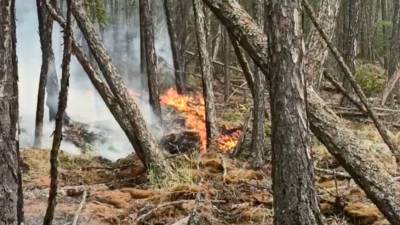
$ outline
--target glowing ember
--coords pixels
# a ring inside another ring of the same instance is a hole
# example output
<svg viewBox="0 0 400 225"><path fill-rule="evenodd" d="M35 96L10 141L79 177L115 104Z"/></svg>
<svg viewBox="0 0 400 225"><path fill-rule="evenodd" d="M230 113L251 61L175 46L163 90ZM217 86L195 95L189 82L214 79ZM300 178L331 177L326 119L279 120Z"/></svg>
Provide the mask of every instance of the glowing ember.
<svg viewBox="0 0 400 225"><path fill-rule="evenodd" d="M204 100L202 95L192 96L181 95L177 93L175 89L169 89L161 98L161 104L170 107L183 114L185 118L187 128L195 131L199 133L201 146L200 150L203 154L206 152L207 138L205 120L205 109ZM216 142L220 150L226 153L233 149L236 145L238 141L241 131L236 131L231 134L227 135L221 135L217 138Z"/></svg>

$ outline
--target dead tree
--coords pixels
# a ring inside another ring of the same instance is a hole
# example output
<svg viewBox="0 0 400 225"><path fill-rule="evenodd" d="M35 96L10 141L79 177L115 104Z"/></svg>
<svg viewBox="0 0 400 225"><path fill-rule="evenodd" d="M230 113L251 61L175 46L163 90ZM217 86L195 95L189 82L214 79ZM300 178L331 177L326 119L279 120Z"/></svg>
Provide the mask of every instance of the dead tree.
<svg viewBox="0 0 400 225"><path fill-rule="evenodd" d="M319 87L321 80L323 76L319 68L322 68L327 59L329 51L325 42L314 27L312 27L306 39L306 48L307 50L305 54L305 73L307 80L311 85ZM336 25L337 15L339 11L340 1L338 0L321 0L319 4L319 8L318 12L317 19L327 35L331 40L334 36Z"/></svg>
<svg viewBox="0 0 400 225"><path fill-rule="evenodd" d="M313 91L309 91L307 99L308 107L307 109L310 122L310 127L315 136L326 146L328 150L341 164L352 177L355 181L365 192L368 198L372 200L383 214L393 225L400 225L400 197L398 191L398 185L382 166L373 158L368 153L362 146L361 142L351 130L347 129L335 115ZM229 32L236 38L251 57L269 79L268 55L265 49L267 45L267 38L251 18L240 6L236 1L229 0L203 0L209 7L223 24L227 27Z"/></svg>
<svg viewBox="0 0 400 225"><path fill-rule="evenodd" d="M140 146L137 138L135 137L133 129L129 122L128 118L125 117L122 110L119 106L115 97L112 93L107 84L105 84L100 76L100 72L98 72L92 64L88 56L86 56L82 47L77 44L78 43L72 36L72 50L77 59L88 76L90 80L102 98L104 102L128 138L134 149L136 153L143 163L145 165L145 159ZM66 23L62 15L57 12L57 10L47 3L46 4L49 12L55 21L57 21L60 26L65 30Z"/></svg>
<svg viewBox="0 0 400 225"><path fill-rule="evenodd" d="M150 104L156 114L161 118L161 109L159 91L159 86L157 66L157 56L155 50L153 19L152 18L151 0L140 0L139 2L140 18L141 22L140 23L141 27L140 32L142 32L143 41L146 64L147 78L148 82L149 98Z"/></svg>
<svg viewBox="0 0 400 225"><path fill-rule="evenodd" d="M71 25L71 0L67 0L67 21L66 27L64 30L64 45L62 67L61 89L59 94L58 109L56 117L55 128L52 147L50 155L50 172L51 178L49 194L48 201L48 205L44 219L43 225L51 225L53 222L54 213L57 202L58 180L58 156L61 143L62 139L62 134L63 120L65 112L67 105L68 95L68 91L70 72L71 50L71 42L72 38Z"/></svg>
<svg viewBox="0 0 400 225"><path fill-rule="evenodd" d="M165 158L155 138L149 129L142 115L138 106L129 92L119 73L113 64L111 58L106 51L104 46L97 34L92 23L91 22L85 11L82 0L72 2L72 12L84 36L87 41L93 55L112 93L115 97L119 106L127 119L133 131L133 135L137 138L145 160L145 164L147 168L153 170L154 173L161 178L172 174L172 170L170 165Z"/></svg>
<svg viewBox="0 0 400 225"><path fill-rule="evenodd" d="M183 67L182 62L182 56L180 55L178 34L177 33L176 22L175 24L174 19L173 12L174 14L173 5L173 1L171 0L164 0L164 8L166 19L167 26L170 39L171 50L172 54L174 68L175 78L175 83L177 91L179 94L183 94L185 92L184 75Z"/></svg>
<svg viewBox="0 0 400 225"><path fill-rule="evenodd" d="M205 28L205 17L203 4L201 0L193 0L193 7L196 27L196 31L198 50L201 70L202 76L203 90L203 94L205 103L206 117L207 145L211 144L218 134L218 130L216 122L216 117L215 100L212 82L211 65L210 58L207 45L207 38Z"/></svg>
<svg viewBox="0 0 400 225"><path fill-rule="evenodd" d="M265 151L265 107L266 103L265 88L266 83L264 75L260 72L258 67L255 64L254 71L254 85L253 108L253 116L252 137L251 146L253 158L252 162L253 166L257 167L261 167L264 163L264 159L267 154ZM262 0L255 0L253 2L254 18L257 24L262 28L264 23L263 17L264 13L263 2Z"/></svg>
<svg viewBox="0 0 400 225"><path fill-rule="evenodd" d="M19 164L19 158L18 125L18 74L16 48L15 0L0 0L0 91L0 114L1 118L0 129L1 130L0 137L0 188L0 225L19 225L23 223L23 203L21 174Z"/></svg>

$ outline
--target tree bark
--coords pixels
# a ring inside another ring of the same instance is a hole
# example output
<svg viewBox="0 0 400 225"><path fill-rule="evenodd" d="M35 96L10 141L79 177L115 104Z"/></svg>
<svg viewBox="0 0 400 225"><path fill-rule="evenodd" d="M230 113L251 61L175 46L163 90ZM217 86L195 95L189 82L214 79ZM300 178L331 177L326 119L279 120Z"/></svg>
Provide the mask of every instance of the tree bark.
<svg viewBox="0 0 400 225"><path fill-rule="evenodd" d="M265 88L266 84L265 77L260 71L258 67L255 64L254 69L254 85L253 108L253 120L252 135L251 148L253 152L252 155L253 159L251 164L255 167L261 167L264 163L266 154L265 149L265 109L266 103ZM254 0L253 3L253 8L255 13L254 18L259 27L263 27L264 23L263 17L264 13L263 2L262 0Z"/></svg>
<svg viewBox="0 0 400 225"><path fill-rule="evenodd" d="M173 4L172 0L164 0L164 8L166 19L167 26L170 39L171 50L173 59L174 70L175 74L175 83L177 90L178 94L184 94L185 91L184 74L182 63L182 57L180 54L178 39L178 37L174 20L172 15L174 11L173 8Z"/></svg>
<svg viewBox="0 0 400 225"><path fill-rule="evenodd" d="M254 100L255 92L254 81L254 77L249 64L244 53L241 48L238 41L230 34L229 33L231 41L231 42L235 52L235 54L240 65L243 71L246 81L248 85L253 98Z"/></svg>
<svg viewBox="0 0 400 225"><path fill-rule="evenodd" d="M108 85L105 83L103 81L95 67L91 64L90 60L84 53L83 48L76 43L78 43L73 37L72 42L72 48L73 52L94 86L102 98L104 102L128 138L134 149L136 153L145 166L146 164L145 159L138 140L134 134L134 130L133 129L121 108L118 104L118 102L116 98L111 91ZM52 8L47 2L47 6L51 15L53 19L57 21L62 28L65 29L66 25L65 21L61 14L58 13L56 9Z"/></svg>
<svg viewBox="0 0 400 225"><path fill-rule="evenodd" d="M205 20L204 9L203 4L201 0L193 0L193 6L196 28L196 32L198 49L201 68L203 88L203 94L205 103L206 115L207 145L211 144L214 140L218 134L218 130L216 122L216 118L215 99L213 90L211 69L211 65L210 58L207 46L207 40L205 28Z"/></svg>
<svg viewBox="0 0 400 225"><path fill-rule="evenodd" d="M391 78L397 70L399 61L400 53L399 54L400 48L400 0L393 0L393 6L394 10L392 20L392 36L391 40L390 53L388 69L389 78ZM397 91L397 93L395 93L397 97L398 102L400 102L400 91ZM399 83L397 83L397 87L400 87Z"/></svg>
<svg viewBox="0 0 400 225"><path fill-rule="evenodd" d="M37 102L36 114L35 129L34 146L40 148L41 146L43 131L44 109L46 89L48 94L47 103L49 110L49 116L50 120L53 120L55 116L56 106L57 104L55 99L58 93L58 82L56 78L55 83L57 85L54 85L54 77L57 78L55 66L54 54L52 48L52 39L53 21L51 17L48 13L45 4L44 0L36 0L39 28L39 34L41 46L42 54L42 63L40 75ZM50 2L53 6L55 4L54 0ZM47 84L48 79L51 81ZM49 76L47 75L52 74Z"/></svg>
<svg viewBox="0 0 400 225"><path fill-rule="evenodd" d="M307 97L308 106L307 110L310 121L310 127L316 137L325 144L328 150L341 164L366 193L367 197L371 199L390 222L395 225L400 223L400 214L399 199L394 180L380 165L376 160L372 159L362 147L360 142L352 131L346 129L332 112L319 98L314 92L310 91ZM249 15L238 5L236 1L228 0L203 0L210 8L221 22L227 27L229 32L237 38L243 47L249 54L267 77L267 81L269 77L268 56L264 50L267 45L267 39L263 33L251 19Z"/></svg>
<svg viewBox="0 0 400 225"><path fill-rule="evenodd" d="M158 177L164 177L171 174L172 169L170 165L166 160L164 155L154 136L150 131L142 115L138 106L131 95L130 95L126 86L123 81L121 76L113 64L110 57L107 53L103 44L96 33L95 30L84 9L82 0L78 0L72 2L72 12L84 36L87 41L93 55L96 60L111 91L116 98L118 103L128 120L133 129L135 137L137 137L145 159L146 167L153 170Z"/></svg>
<svg viewBox="0 0 400 225"><path fill-rule="evenodd" d="M23 201L22 197L21 176L19 165L19 158L18 129L17 125L18 121L18 73L16 53L15 13L15 0L0 0L0 91L0 116L1 120L0 127L0 179L0 225L18 225L23 223L23 214L22 207Z"/></svg>
<svg viewBox="0 0 400 225"><path fill-rule="evenodd" d="M357 37L359 29L361 5L361 0L351 0L346 2L344 10L348 10L347 17L348 15L347 25L344 37L344 42L343 55L344 61L348 65L351 72L355 74L356 67L355 63L356 57ZM347 77L344 73L343 78L343 86L350 92L352 92L352 88L351 81L347 81ZM343 97L341 101L341 105L346 105L350 102L346 102L346 98Z"/></svg>
<svg viewBox="0 0 400 225"><path fill-rule="evenodd" d="M322 76L322 72L318 69L323 67L325 63L328 56L329 50L326 43L321 37L316 29L312 27L306 39L306 48L307 50L305 54L305 73L307 81L310 85L315 85L319 86ZM340 2L339 0L321 0L318 11L317 20L331 41L335 34L336 23L337 15L339 10Z"/></svg>
<svg viewBox="0 0 400 225"><path fill-rule="evenodd" d="M230 46L229 39L227 32L224 32L223 39L223 62L224 66L223 70L224 78L224 101L226 104L229 100L230 95L231 91L231 82L230 75L228 70L228 66L230 53L229 44Z"/></svg>
<svg viewBox="0 0 400 225"><path fill-rule="evenodd" d="M70 72L71 50L71 41L72 37L71 26L71 0L67 0L67 18L66 27L64 30L64 45L62 67L61 89L59 94L58 109L56 117L55 128L52 147L50 155L50 173L51 177L49 195L48 200L48 204L46 212L44 219L43 225L51 225L53 222L54 213L57 202L58 180L58 156L61 143L62 139L62 129L64 120L63 120L65 112L67 105L68 95L68 91Z"/></svg>
<svg viewBox="0 0 400 225"><path fill-rule="evenodd" d="M143 40L146 62L146 66L150 104L154 110L155 114L161 118L161 108L159 92L159 84L157 72L157 56L155 50L153 19L152 18L151 0L139 0L139 3L141 32L143 32Z"/></svg>
<svg viewBox="0 0 400 225"><path fill-rule="evenodd" d="M301 0L293 1L272 1L270 12L270 28L269 32L270 46L270 68L269 72L270 80L271 115L272 133L271 137L272 145L272 170L274 201L274 225L310 225L322 224L322 219L317 198L317 193L314 187L314 177L310 146L308 120L306 110L306 97L305 80L303 70L303 47L301 9Z"/></svg>

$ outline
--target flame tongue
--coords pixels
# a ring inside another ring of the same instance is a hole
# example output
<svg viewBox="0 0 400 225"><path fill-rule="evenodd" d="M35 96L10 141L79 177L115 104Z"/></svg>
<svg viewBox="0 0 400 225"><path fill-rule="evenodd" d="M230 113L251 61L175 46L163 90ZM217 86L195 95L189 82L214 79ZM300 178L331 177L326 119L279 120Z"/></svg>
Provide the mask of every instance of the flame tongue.
<svg viewBox="0 0 400 225"><path fill-rule="evenodd" d="M185 117L186 123L186 127L199 133L201 146L200 151L205 154L206 151L207 139L205 119L205 107L204 100L202 95L191 96L183 95L178 94L175 89L169 89L161 98L161 104L172 108L181 113ZM233 149L236 145L241 132L242 131L238 130L233 133L219 136L216 141L218 145L220 150L224 152L228 152Z"/></svg>

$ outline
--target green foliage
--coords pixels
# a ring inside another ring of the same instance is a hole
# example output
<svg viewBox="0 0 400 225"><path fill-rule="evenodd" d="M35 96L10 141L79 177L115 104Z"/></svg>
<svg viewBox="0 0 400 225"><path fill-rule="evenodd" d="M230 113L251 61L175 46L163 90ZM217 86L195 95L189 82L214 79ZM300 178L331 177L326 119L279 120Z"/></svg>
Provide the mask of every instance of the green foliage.
<svg viewBox="0 0 400 225"><path fill-rule="evenodd" d="M386 80L385 76L385 72L381 67L371 64L363 64L356 68L356 79L364 91L367 96L369 97L382 92L385 86Z"/></svg>
<svg viewBox="0 0 400 225"><path fill-rule="evenodd" d="M108 18L107 12L104 4L103 1L99 0L85 0L85 5L87 12L88 10L89 15L93 22L100 24L102 26L106 25Z"/></svg>

